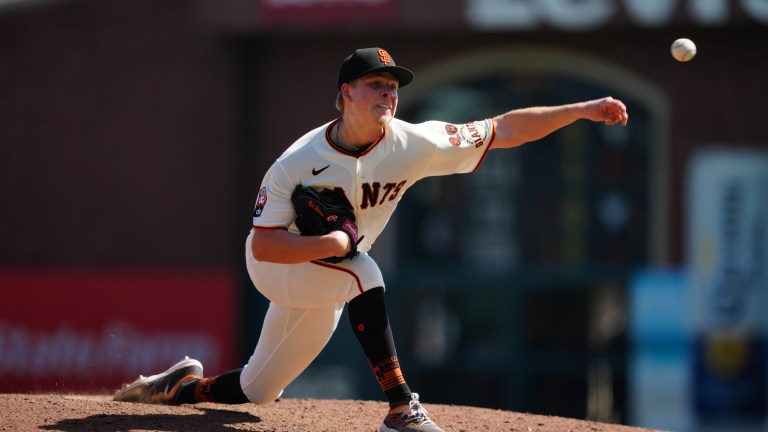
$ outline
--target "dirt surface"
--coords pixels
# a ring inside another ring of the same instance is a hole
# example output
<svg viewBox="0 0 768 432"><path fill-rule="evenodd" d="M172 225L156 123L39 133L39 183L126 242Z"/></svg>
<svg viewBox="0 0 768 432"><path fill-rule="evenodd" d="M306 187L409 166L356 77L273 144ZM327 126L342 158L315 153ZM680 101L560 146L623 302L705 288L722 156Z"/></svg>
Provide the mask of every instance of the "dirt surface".
<svg viewBox="0 0 768 432"><path fill-rule="evenodd" d="M386 403L370 401L300 399L284 399L268 405L256 406L251 404L227 405L206 403L194 405L172 406L147 405L112 401L110 396L94 396L47 394L0 394L0 431L15 431L113 432L124 431L158 432L165 431L242 431L287 432L307 431L316 432L345 432L376 431L386 411ZM424 404L435 421L447 432L472 432L476 431L503 432L636 432L650 430L595 422L472 407L431 404Z"/></svg>

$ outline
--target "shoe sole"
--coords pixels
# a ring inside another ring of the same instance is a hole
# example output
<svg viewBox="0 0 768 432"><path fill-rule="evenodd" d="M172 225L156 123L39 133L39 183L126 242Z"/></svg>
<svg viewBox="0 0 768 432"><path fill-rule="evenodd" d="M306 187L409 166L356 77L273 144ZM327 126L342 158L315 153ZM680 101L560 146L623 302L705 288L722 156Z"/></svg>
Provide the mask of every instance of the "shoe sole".
<svg viewBox="0 0 768 432"><path fill-rule="evenodd" d="M398 430L389 428L383 423L379 425L378 431L381 432L399 432ZM441 431L445 432L443 430L438 428L439 429L432 429L435 431ZM413 428L410 430L416 430L419 428Z"/></svg>
<svg viewBox="0 0 768 432"><path fill-rule="evenodd" d="M167 371L147 377L141 377L121 389L114 395L113 400L118 401L123 401L127 399L133 399L131 398L126 398L133 390L146 384L163 378L181 369L189 367L199 367L200 371L200 376L203 376L203 366L198 360L192 359L187 357L173 365Z"/></svg>

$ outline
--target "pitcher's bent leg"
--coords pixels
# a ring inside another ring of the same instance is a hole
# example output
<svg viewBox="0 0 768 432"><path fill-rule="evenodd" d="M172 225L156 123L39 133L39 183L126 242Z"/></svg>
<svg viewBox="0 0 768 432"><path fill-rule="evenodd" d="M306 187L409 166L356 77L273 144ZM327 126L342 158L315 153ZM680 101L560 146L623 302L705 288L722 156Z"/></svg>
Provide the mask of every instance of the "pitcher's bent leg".
<svg viewBox="0 0 768 432"><path fill-rule="evenodd" d="M267 311L259 340L255 349L240 377L240 383L244 393L252 403L261 404L274 401L281 393L318 355L330 339L338 323L344 306L344 302L310 309L302 309L282 307L272 302Z"/></svg>

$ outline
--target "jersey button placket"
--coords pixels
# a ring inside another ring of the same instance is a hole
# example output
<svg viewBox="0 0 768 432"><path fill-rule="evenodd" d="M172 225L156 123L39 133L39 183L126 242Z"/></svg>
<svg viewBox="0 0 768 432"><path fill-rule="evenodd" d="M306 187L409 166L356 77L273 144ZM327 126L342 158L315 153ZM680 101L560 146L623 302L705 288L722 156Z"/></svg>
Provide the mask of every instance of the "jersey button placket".
<svg viewBox="0 0 768 432"><path fill-rule="evenodd" d="M355 202L358 203L362 202L362 192L363 188L362 185L366 178L366 174L365 174L363 157L357 158L356 166L356 183L355 198ZM359 210L359 206L355 205L355 214L357 221L358 228L360 228L363 223L362 214Z"/></svg>

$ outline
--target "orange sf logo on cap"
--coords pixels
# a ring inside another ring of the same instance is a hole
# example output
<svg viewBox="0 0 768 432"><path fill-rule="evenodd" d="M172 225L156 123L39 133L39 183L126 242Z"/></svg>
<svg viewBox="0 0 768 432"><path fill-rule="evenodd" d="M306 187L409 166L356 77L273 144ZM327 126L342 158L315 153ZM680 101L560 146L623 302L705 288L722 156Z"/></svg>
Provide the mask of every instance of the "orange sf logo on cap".
<svg viewBox="0 0 768 432"><path fill-rule="evenodd" d="M382 49L378 49L378 53L380 60L383 64L387 65L391 62L391 58L389 54L386 50Z"/></svg>

